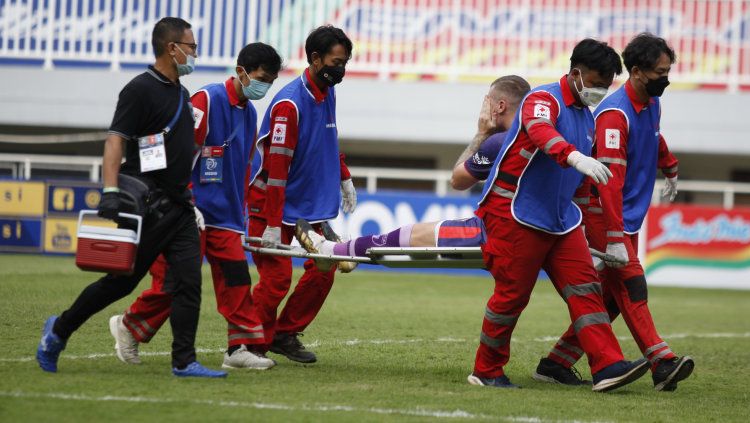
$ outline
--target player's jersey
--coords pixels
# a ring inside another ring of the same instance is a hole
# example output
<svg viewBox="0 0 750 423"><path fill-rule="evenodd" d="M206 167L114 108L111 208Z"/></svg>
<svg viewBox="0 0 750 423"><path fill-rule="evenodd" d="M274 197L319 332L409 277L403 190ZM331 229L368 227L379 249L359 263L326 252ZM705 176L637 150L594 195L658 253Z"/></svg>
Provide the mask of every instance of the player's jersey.
<svg viewBox="0 0 750 423"><path fill-rule="evenodd" d="M477 152L464 162L464 167L471 176L480 181L487 179L494 164L495 160L506 137L507 132L501 132L492 135L485 140L480 146Z"/></svg>

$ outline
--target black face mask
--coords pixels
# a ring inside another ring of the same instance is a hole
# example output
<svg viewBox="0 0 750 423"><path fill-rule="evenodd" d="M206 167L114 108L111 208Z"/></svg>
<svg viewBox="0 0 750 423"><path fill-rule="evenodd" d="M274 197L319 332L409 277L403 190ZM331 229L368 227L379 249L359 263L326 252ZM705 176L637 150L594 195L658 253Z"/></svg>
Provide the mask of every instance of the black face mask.
<svg viewBox="0 0 750 423"><path fill-rule="evenodd" d="M316 74L316 76L330 87L335 85L341 82L345 74L345 66L334 66L324 65Z"/></svg>
<svg viewBox="0 0 750 423"><path fill-rule="evenodd" d="M670 83L667 76L663 76L655 79L651 79L647 77L648 81L645 85L646 93L651 97L660 97Z"/></svg>

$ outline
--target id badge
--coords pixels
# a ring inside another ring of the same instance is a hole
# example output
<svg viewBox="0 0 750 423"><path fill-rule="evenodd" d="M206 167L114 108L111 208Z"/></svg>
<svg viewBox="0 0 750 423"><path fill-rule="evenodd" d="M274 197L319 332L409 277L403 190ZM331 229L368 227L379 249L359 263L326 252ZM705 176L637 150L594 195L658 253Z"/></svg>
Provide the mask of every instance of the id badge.
<svg viewBox="0 0 750 423"><path fill-rule="evenodd" d="M223 175L223 147L219 146L206 146L201 148L200 179L200 183L221 183Z"/></svg>
<svg viewBox="0 0 750 423"><path fill-rule="evenodd" d="M167 168L166 152L164 142L164 134L160 133L157 134L144 136L138 139L140 163L140 168L141 172L146 172L163 169Z"/></svg>

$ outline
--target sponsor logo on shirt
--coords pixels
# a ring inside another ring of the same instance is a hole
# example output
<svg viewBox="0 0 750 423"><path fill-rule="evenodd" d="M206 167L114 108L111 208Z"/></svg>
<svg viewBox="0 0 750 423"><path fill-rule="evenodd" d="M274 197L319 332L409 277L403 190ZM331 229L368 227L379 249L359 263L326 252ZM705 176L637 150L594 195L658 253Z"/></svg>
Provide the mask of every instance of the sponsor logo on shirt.
<svg viewBox="0 0 750 423"><path fill-rule="evenodd" d="M285 144L286 128L286 124L275 124L274 126L272 140L272 144Z"/></svg>
<svg viewBox="0 0 750 423"><path fill-rule="evenodd" d="M336 128L336 123L328 123L327 125L326 123L326 128Z"/></svg>
<svg viewBox="0 0 750 423"><path fill-rule="evenodd" d="M541 104L549 106L551 106L551 103L547 101L538 99L536 99L535 101L534 99L534 104Z"/></svg>
<svg viewBox="0 0 750 423"><path fill-rule="evenodd" d="M478 165L487 165L491 164L491 162L488 157L478 154L480 153L475 153L472 157L472 162Z"/></svg>
<svg viewBox="0 0 750 423"><path fill-rule="evenodd" d="M620 149L620 134L619 130L615 129L605 129L605 144L606 148L613 149Z"/></svg>
<svg viewBox="0 0 750 423"><path fill-rule="evenodd" d="M287 122L287 117L282 116L278 116L274 118L275 122Z"/></svg>
<svg viewBox="0 0 750 423"><path fill-rule="evenodd" d="M550 118L550 109L549 107L542 104L535 104L534 109L534 117L539 118L551 119Z"/></svg>

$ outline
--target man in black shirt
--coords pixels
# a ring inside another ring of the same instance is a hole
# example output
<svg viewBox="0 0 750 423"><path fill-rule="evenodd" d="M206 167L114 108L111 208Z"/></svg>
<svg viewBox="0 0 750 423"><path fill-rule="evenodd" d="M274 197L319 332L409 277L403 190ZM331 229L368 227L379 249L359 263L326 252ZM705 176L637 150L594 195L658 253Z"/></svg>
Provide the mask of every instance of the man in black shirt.
<svg viewBox="0 0 750 423"><path fill-rule="evenodd" d="M118 183L118 172L134 177L149 186L149 199L144 213L141 240L136 255L134 270L131 275L107 275L85 288L70 308L58 316L52 316L46 321L37 353L37 360L42 370L56 372L59 355L64 348L70 335L95 313L131 293L159 254L163 253L175 275L163 288L174 296L170 317L173 334L172 355L173 374L177 376L206 377L226 377L226 372L207 369L196 361L194 344L200 306L201 268L199 234L188 188L195 145L192 114L187 90L180 84L179 77L191 73L198 50L190 24L180 18L163 18L154 27L152 42L156 58L155 64L129 82L121 91L113 120L105 145L103 160L103 195L98 208L100 216L116 220L119 212L125 211ZM125 143L125 163L121 165Z"/></svg>

